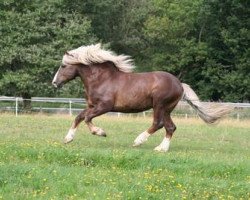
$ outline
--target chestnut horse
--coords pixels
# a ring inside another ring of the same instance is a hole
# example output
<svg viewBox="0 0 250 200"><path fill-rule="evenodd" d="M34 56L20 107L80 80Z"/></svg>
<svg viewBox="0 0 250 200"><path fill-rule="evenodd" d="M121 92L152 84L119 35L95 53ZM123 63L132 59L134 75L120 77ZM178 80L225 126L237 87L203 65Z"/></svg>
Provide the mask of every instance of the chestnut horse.
<svg viewBox="0 0 250 200"><path fill-rule="evenodd" d="M171 139L176 127L173 122L170 115L177 104L182 98L188 102L194 109L198 111L199 116L207 123L213 123L229 112L229 108L220 106L216 108L208 106L202 104L193 90L186 84L180 82L176 77L169 73L160 71L144 73L132 73L134 67L132 61L129 56L121 55L116 55L114 52L103 49L99 43L98 45L83 46L68 52L63 56L62 64L55 75L52 84L57 88L61 87L62 85L78 76L82 80L86 92L87 108L80 113L75 119L64 141L65 143L72 142L79 123L84 120L93 135L106 136L106 133L100 128L95 126L92 122L93 118L108 112L122 112L127 113L144 111L153 108L153 122L151 127L139 135L135 140L133 146L139 146L144 142L154 133L159 129L164 127L166 131L166 135L160 145L155 148L155 150L164 152L168 151Z"/></svg>

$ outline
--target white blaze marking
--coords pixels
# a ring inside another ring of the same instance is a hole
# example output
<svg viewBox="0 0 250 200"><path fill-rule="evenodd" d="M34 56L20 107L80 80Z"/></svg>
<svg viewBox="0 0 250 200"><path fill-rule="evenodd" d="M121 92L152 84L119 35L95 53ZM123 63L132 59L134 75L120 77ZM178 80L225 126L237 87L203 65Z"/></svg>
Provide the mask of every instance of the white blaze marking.
<svg viewBox="0 0 250 200"><path fill-rule="evenodd" d="M170 142L170 138L168 138L164 137L164 138L160 145L155 148L154 150L158 151L167 152L169 150Z"/></svg>
<svg viewBox="0 0 250 200"><path fill-rule="evenodd" d="M58 74L58 70L54 77L52 82L55 82L57 78Z"/></svg>
<svg viewBox="0 0 250 200"><path fill-rule="evenodd" d="M134 141L133 147L134 146L139 146L140 145L146 141L147 141L147 140L150 135L146 130L145 132L141 133Z"/></svg>
<svg viewBox="0 0 250 200"><path fill-rule="evenodd" d="M60 67L54 77L52 83L56 82L56 81L59 71L61 67Z"/></svg>

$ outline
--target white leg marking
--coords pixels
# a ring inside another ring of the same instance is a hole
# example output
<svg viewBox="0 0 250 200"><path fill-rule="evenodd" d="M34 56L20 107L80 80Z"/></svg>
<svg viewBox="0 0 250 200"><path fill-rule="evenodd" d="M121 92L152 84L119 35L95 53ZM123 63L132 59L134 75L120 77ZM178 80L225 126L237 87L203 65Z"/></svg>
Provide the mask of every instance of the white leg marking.
<svg viewBox="0 0 250 200"><path fill-rule="evenodd" d="M64 142L65 144L70 142L73 141L74 136L77 129L78 128L72 129L74 128L70 128L67 135L66 136L64 140Z"/></svg>
<svg viewBox="0 0 250 200"><path fill-rule="evenodd" d="M134 142L133 146L136 147L134 146L139 146L140 145L146 141L147 141L147 140L150 135L146 130L145 132L141 133L134 141Z"/></svg>
<svg viewBox="0 0 250 200"><path fill-rule="evenodd" d="M160 145L155 148L154 150L162 152L167 152L169 150L170 142L170 138L168 138L164 137L164 138Z"/></svg>
<svg viewBox="0 0 250 200"><path fill-rule="evenodd" d="M95 134L95 135L102 136L106 136L106 134L103 129L102 129L98 127L94 126L91 128L91 132Z"/></svg>
<svg viewBox="0 0 250 200"><path fill-rule="evenodd" d="M87 123L87 124L89 128L89 129L93 135L103 136L106 137L106 133L100 128L95 126L92 122L91 122Z"/></svg>

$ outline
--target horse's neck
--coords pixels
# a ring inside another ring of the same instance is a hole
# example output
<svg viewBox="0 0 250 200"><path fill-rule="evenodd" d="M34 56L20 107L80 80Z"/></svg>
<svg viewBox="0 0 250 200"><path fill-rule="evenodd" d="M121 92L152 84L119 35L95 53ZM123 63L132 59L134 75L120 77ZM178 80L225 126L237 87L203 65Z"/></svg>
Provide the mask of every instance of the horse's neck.
<svg viewBox="0 0 250 200"><path fill-rule="evenodd" d="M114 77L121 73L118 69L114 67L112 63L105 63L101 64L96 64L87 66L83 66L81 69L81 71L79 74L84 84L85 88L87 91L87 92L92 89L101 86L104 82L109 81Z"/></svg>

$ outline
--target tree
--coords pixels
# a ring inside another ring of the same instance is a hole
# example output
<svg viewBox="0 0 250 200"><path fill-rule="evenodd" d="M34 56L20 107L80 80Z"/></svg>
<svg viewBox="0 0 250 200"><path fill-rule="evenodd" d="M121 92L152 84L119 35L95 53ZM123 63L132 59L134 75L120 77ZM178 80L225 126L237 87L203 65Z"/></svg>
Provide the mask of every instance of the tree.
<svg viewBox="0 0 250 200"><path fill-rule="evenodd" d="M232 1L223 1L215 0L211 1L205 0L200 13L199 20L202 24L203 30L201 40L205 42L209 48L207 60L202 70L203 79L198 82L199 87L201 91L206 91L205 84L205 80L212 86L214 86L214 89L209 88L212 100L222 99L226 101L250 101L250 95L248 91L250 91L249 66L250 62L249 58L250 54L249 48L250 40L249 24L250 15L249 2L247 1L236 0ZM209 94L204 92L204 96L208 96Z"/></svg>
<svg viewBox="0 0 250 200"><path fill-rule="evenodd" d="M147 62L152 65L152 70L162 70L170 72L181 78L189 71L196 68L201 63L202 63L206 54L206 46L204 43L198 42L195 25L202 1L198 0L193 1L185 0L181 2L174 0L153 0L154 4L154 10L145 22L144 34L148 42L148 46L144 52L151 62Z"/></svg>
<svg viewBox="0 0 250 200"><path fill-rule="evenodd" d="M60 63L63 53L67 50L100 41L116 52L130 55L135 59L138 71L164 70L170 72L179 77L181 81L190 84L198 93L202 100L243 101L250 101L249 59L250 55L249 46L250 35L249 31L250 7L248 1L234 0L186 0L180 1L172 0L80 0L73 2L69 0L48 0L44 1L32 0L5 0L0 2L1 11L0 32L0 71L0 93L4 95L14 95L29 98L33 96L54 96L55 92L50 83L53 76ZM68 95L81 96L81 84L68 83L61 92L57 92L56 95Z"/></svg>
<svg viewBox="0 0 250 200"><path fill-rule="evenodd" d="M153 0L154 4L154 10L145 23L144 33L149 43L148 47L144 51L145 55L148 55L148 63L152 65L152 70L163 70L168 71L178 76L182 81L190 84L193 88L197 90L201 98L205 100L242 101L250 101L249 91L250 90L249 67L249 2L237 0L233 1L223 1L215 0L211 1L205 0L194 0L196 1L184 0L180 5L179 1L173 0Z"/></svg>
<svg viewBox="0 0 250 200"><path fill-rule="evenodd" d="M0 33L0 66L1 70L0 79L0 91L1 95L20 96L24 98L29 98L32 96L51 96L55 93L51 85L52 78L56 70L59 66L63 55L66 50L72 49L96 40L91 31L90 21L85 17L77 13L65 12L61 6L60 1L53 0L41 1L36 0L30 1L15 1L7 0L0 3L1 10ZM79 85L75 87L75 91L79 91Z"/></svg>
<svg viewBox="0 0 250 200"><path fill-rule="evenodd" d="M143 61L145 56L140 52L146 47L147 43L143 34L144 23L151 9L152 4L151 1L145 0L101 0L103 1L95 0L80 0L72 4L72 0L64 0L63 4L65 8L71 10L72 13L76 11L86 16L91 20L91 24L93 31L100 41L110 47L114 51L118 53L130 55L136 60L136 63L140 65L144 63Z"/></svg>

